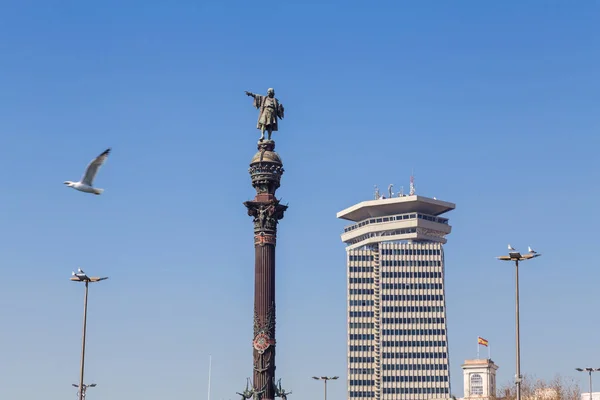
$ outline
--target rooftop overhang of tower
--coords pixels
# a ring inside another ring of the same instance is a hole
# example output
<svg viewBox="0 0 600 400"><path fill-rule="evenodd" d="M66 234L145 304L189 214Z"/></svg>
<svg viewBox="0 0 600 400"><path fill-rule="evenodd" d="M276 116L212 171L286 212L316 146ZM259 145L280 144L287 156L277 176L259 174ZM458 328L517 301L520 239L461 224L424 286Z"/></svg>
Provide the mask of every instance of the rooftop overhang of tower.
<svg viewBox="0 0 600 400"><path fill-rule="evenodd" d="M402 240L426 240L446 243L445 236L451 233L451 226L449 225L415 218L406 220L377 223L367 225L342 233L341 240L351 246L361 242L364 245L376 242Z"/></svg>
<svg viewBox="0 0 600 400"><path fill-rule="evenodd" d="M418 233L412 233L410 234L402 234L386 236L375 236L358 241L354 243L347 243L346 251L348 252L361 247L371 245L377 244L388 241L392 242L401 241L421 241L425 242L447 244L447 239L440 237L429 236L429 235Z"/></svg>
<svg viewBox="0 0 600 400"><path fill-rule="evenodd" d="M396 197L383 199L364 201L348 208L337 213L337 218L358 222L369 218L406 213L413 212L417 212L437 216L449 211L455 209L455 204L422 196L413 195L411 196Z"/></svg>

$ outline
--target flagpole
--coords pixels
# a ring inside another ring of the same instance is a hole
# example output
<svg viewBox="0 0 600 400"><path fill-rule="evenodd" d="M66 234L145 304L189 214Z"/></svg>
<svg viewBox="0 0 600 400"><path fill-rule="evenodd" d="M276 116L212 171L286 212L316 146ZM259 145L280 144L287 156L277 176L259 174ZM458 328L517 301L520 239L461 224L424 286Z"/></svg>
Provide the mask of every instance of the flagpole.
<svg viewBox="0 0 600 400"><path fill-rule="evenodd" d="M480 357L479 351L480 349L479 339L478 337L477 344L477 359L481 358Z"/></svg>
<svg viewBox="0 0 600 400"><path fill-rule="evenodd" d="M491 347L488 342L488 359L491 360Z"/></svg>

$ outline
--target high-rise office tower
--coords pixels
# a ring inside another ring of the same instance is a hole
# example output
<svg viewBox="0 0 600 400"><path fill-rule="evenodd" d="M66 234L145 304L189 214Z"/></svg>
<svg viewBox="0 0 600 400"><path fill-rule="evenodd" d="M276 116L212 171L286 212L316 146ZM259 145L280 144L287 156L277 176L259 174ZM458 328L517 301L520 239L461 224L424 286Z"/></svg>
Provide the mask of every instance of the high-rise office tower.
<svg viewBox="0 0 600 400"><path fill-rule="evenodd" d="M439 216L455 208L452 203L415 195L411 179L411 195L391 196L385 198L376 191L375 199L359 203L338 213L336 217L352 221L344 230L341 240L347 244L348 308L348 399L363 398L379 400L424 399L450 398L450 378L448 344L446 324L444 250L445 236L452 231L447 219Z"/></svg>

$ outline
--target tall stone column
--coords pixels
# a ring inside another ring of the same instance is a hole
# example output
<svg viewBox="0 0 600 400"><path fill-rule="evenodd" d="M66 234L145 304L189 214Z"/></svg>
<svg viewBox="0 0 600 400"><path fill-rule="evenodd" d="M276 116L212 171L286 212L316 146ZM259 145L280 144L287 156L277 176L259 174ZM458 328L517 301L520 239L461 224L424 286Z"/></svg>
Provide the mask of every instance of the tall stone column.
<svg viewBox="0 0 600 400"><path fill-rule="evenodd" d="M249 170L256 195L254 199L244 203L248 210L248 215L253 216L254 228L255 268L254 320L253 353L253 378L251 391L253 396L265 400L273 400L276 396L281 397L279 392L281 388L275 385L275 350L276 346L275 335L276 316L275 281L275 252L278 222L283 218L287 206L281 205L274 194L280 185L280 180L284 171L282 162L278 154L274 151L275 142L271 140L263 140L258 142L258 151L252 159Z"/></svg>

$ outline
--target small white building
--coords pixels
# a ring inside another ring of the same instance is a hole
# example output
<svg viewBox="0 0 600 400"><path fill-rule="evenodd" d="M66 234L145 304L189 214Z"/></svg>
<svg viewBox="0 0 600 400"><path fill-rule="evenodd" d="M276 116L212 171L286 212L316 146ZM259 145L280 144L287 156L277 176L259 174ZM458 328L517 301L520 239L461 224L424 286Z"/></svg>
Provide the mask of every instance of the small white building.
<svg viewBox="0 0 600 400"><path fill-rule="evenodd" d="M536 389L533 394L533 396L529 396L531 400L554 400L559 398L559 392L554 388L539 388L541 389Z"/></svg>
<svg viewBox="0 0 600 400"><path fill-rule="evenodd" d="M600 392L592 392L591 400L600 400ZM590 393L588 392L584 393L581 393L581 400L590 400Z"/></svg>
<svg viewBox="0 0 600 400"><path fill-rule="evenodd" d="M465 362L462 366L464 379L464 400L479 400L492 399L496 397L496 373L498 366L490 359L476 359L472 360L465 360Z"/></svg>

